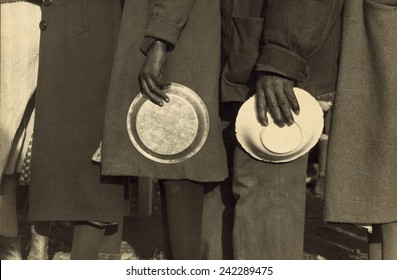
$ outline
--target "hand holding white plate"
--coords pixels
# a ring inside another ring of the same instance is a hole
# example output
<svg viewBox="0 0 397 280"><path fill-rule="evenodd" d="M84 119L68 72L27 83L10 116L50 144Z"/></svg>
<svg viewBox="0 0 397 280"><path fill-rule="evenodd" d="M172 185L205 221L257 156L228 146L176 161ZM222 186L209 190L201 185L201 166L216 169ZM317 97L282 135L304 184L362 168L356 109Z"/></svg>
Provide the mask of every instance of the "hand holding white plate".
<svg viewBox="0 0 397 280"><path fill-rule="evenodd" d="M278 127L273 121L271 116L268 112L269 126L263 126L258 122L255 104L255 95L245 102L240 109L236 121L236 135L239 142L242 146L250 155L259 160L278 163L291 161L307 153L317 142L321 135L323 128L323 112L316 99L312 97L309 93L299 88L293 88L300 107L300 115L293 114L295 123L290 126Z"/></svg>

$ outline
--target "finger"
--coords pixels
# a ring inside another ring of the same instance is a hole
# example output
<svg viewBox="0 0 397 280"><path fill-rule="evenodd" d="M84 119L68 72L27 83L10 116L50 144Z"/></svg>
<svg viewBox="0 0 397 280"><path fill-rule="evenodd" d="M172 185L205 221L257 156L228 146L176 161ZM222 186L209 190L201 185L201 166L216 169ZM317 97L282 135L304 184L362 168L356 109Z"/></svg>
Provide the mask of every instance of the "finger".
<svg viewBox="0 0 397 280"><path fill-rule="evenodd" d="M289 101L292 111L297 115L299 115L300 109L300 107L298 101L294 92L292 86L289 85L284 87L284 92L286 96Z"/></svg>
<svg viewBox="0 0 397 280"><path fill-rule="evenodd" d="M266 101L265 94L262 88L261 87L257 87L256 94L256 100L257 116L259 121L262 125L266 126L268 125L267 112L267 106Z"/></svg>
<svg viewBox="0 0 397 280"><path fill-rule="evenodd" d="M142 93L146 95L151 101L157 105L162 106L164 105L164 103L160 98L153 94L152 94L147 85L145 79L141 78L139 80L140 82Z"/></svg>
<svg viewBox="0 0 397 280"><path fill-rule="evenodd" d="M168 81L160 81L158 84L158 85L160 89L164 89L170 86L171 86L172 83Z"/></svg>
<svg viewBox="0 0 397 280"><path fill-rule="evenodd" d="M159 79L155 76L149 76L145 80L148 87L152 94L153 94L159 97L164 100L164 101L169 102L169 98L158 86L159 83L160 85Z"/></svg>
<svg viewBox="0 0 397 280"><path fill-rule="evenodd" d="M283 87L276 87L275 90L277 100L279 107L281 110L283 119L283 123L287 123L288 126L292 125L294 121L293 116L291 112L291 108L290 107L289 102L284 92L284 91Z"/></svg>
<svg viewBox="0 0 397 280"><path fill-rule="evenodd" d="M267 86L266 87L266 95L268 108L271 114L276 125L282 127L285 125L285 121L280 109L278 101L275 94L275 90L273 86L269 85Z"/></svg>

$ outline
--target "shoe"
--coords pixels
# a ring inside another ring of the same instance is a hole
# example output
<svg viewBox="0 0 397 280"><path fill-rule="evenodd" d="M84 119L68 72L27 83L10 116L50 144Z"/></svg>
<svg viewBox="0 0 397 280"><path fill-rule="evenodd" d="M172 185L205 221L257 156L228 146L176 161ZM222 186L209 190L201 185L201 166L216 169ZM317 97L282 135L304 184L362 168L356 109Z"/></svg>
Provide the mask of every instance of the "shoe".
<svg viewBox="0 0 397 280"><path fill-rule="evenodd" d="M99 253L98 258L98 260L121 260L121 254L111 254Z"/></svg>
<svg viewBox="0 0 397 280"><path fill-rule="evenodd" d="M101 260L139 260L139 258L136 254L133 248L125 241L121 241L120 248L120 254L111 254L99 253L99 255L98 259Z"/></svg>
<svg viewBox="0 0 397 280"><path fill-rule="evenodd" d="M1 235L0 236L0 260L22 260L21 252L20 247L20 240L19 236L15 237L9 237Z"/></svg>
<svg viewBox="0 0 397 280"><path fill-rule="evenodd" d="M320 176L318 177L313 189L313 194L320 197L324 197L324 184L325 178L324 176Z"/></svg>
<svg viewBox="0 0 397 280"><path fill-rule="evenodd" d="M121 241L120 248L120 253L122 254L109 254L101 253L98 255L98 259L101 260L139 260L139 258L136 254L132 247L125 241ZM70 252L56 252L54 255L53 260L70 260Z"/></svg>
<svg viewBox="0 0 397 280"><path fill-rule="evenodd" d="M71 253L69 252L63 252L59 251L54 254L53 260L70 260L71 256Z"/></svg>
<svg viewBox="0 0 397 280"><path fill-rule="evenodd" d="M46 236L38 234L35 230L34 225L32 225L31 230L31 245L27 259L30 260L48 260L48 244L49 238Z"/></svg>
<svg viewBox="0 0 397 280"><path fill-rule="evenodd" d="M156 250L152 258L149 259L152 260L166 260L165 255L163 251L158 251Z"/></svg>
<svg viewBox="0 0 397 280"><path fill-rule="evenodd" d="M133 248L125 241L121 241L120 250L121 256L121 260L138 260L140 259L136 254Z"/></svg>

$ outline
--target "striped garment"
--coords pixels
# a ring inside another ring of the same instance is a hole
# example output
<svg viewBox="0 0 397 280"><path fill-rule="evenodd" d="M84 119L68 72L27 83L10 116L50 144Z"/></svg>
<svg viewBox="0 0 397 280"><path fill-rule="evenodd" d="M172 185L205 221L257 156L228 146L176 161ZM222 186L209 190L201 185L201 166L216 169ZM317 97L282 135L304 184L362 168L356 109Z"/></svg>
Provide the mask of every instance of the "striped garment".
<svg viewBox="0 0 397 280"><path fill-rule="evenodd" d="M7 165L7 169L16 168L20 155L21 151L24 150L24 146L29 144L29 138L24 141L27 132L18 133L23 139L15 139L17 134L18 128L22 125L27 125L29 121L22 123L28 103L32 96L37 85L38 59L40 32L38 27L41 16L41 11L39 6L24 2L17 2L13 3L1 4L1 80L0 103L0 181ZM12 149L16 147L16 152Z"/></svg>

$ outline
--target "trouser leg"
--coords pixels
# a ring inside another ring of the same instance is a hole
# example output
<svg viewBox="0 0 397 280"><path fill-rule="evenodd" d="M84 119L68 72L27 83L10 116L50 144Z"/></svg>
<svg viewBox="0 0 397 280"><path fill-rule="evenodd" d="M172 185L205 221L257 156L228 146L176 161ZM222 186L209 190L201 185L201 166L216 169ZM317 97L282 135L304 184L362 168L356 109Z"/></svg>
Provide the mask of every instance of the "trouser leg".
<svg viewBox="0 0 397 280"><path fill-rule="evenodd" d="M307 159L307 155L288 163L277 164L258 161L251 157L239 146L235 149L234 164L234 170L233 191L236 197L235 216L233 235L234 259L303 259L303 246L305 203L305 186Z"/></svg>
<svg viewBox="0 0 397 280"><path fill-rule="evenodd" d="M15 175L5 175L2 179L1 183L1 187L2 193L0 196L0 260L15 260L22 259L21 255L20 242L18 234L18 222L17 215L16 198L16 194L18 182L18 177Z"/></svg>
<svg viewBox="0 0 397 280"><path fill-rule="evenodd" d="M225 181L216 185L206 186L204 190L204 204L203 211L202 234L202 258L212 260L233 259L232 237L234 208L234 199L231 184L231 177Z"/></svg>
<svg viewBox="0 0 397 280"><path fill-rule="evenodd" d="M203 185L199 183L186 180L165 180L161 182L164 186L168 231L172 258L181 260L185 259L190 260L201 258L201 226L203 206Z"/></svg>
<svg viewBox="0 0 397 280"><path fill-rule="evenodd" d="M397 260L397 222L393 222L393 223L382 224L381 226L382 236L382 258L385 260Z"/></svg>
<svg viewBox="0 0 397 280"><path fill-rule="evenodd" d="M123 225L123 221L122 221L117 224L106 226L103 239L101 246L100 253L103 254L107 254L120 255L120 246L122 238Z"/></svg>
<svg viewBox="0 0 397 280"><path fill-rule="evenodd" d="M120 259L120 247L122 232L122 221L118 224L104 225L99 225L88 222L83 222L79 223L75 223L73 231L73 238L71 254L71 260L86 260L109 259Z"/></svg>
<svg viewBox="0 0 397 280"><path fill-rule="evenodd" d="M73 230L73 237L71 253L71 260L97 260L104 234L105 230L105 226L99 226L88 223L75 223Z"/></svg>
<svg viewBox="0 0 397 280"><path fill-rule="evenodd" d="M382 234L380 225L372 225L372 233L368 232L368 259L371 260L381 260L382 258Z"/></svg>
<svg viewBox="0 0 397 280"><path fill-rule="evenodd" d="M10 237L14 237L18 236L18 226L16 196L17 193L18 177L17 175L5 175L2 179L1 184L1 188L3 193L0 196L0 235Z"/></svg>

